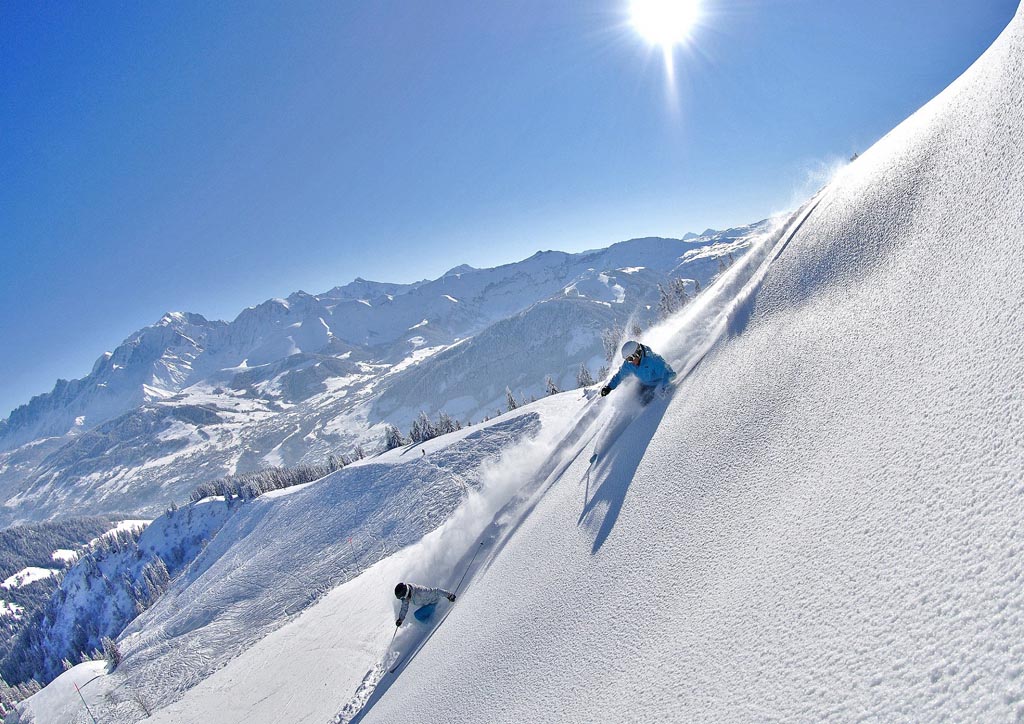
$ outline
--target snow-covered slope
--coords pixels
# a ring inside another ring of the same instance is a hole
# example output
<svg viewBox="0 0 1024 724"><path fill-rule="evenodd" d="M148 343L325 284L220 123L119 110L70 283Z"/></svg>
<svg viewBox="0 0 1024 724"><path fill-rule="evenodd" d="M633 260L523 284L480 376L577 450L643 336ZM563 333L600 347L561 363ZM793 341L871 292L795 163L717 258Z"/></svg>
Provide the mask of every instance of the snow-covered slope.
<svg viewBox="0 0 1024 724"><path fill-rule="evenodd" d="M320 656L267 672L265 661L254 664L265 672L255 677L282 695L278 701L260 706L266 721L294 721L296 703L326 720L340 704L334 695L311 697L299 686L295 700L285 694L300 671L308 684L308 667L340 677L341 692L355 688L373 657L366 647L376 632L381 613L391 618L390 605L378 597L381 585L409 565L411 546L451 516L457 506L472 521L485 520L519 488L521 480L496 463L502 453L545 427L559 426L582 405L578 391L571 400L549 398L481 425L357 463L318 481L226 507L223 501L204 501L154 520L138 542L142 553L159 553L173 575L183 557L191 562L158 602L130 625L119 641L125 659L116 676L93 683L86 693L101 692L91 708L106 721L136 721L142 700L149 707L166 707L202 681L194 696L206 701L242 666L244 671L272 641L294 641L295 631L287 622L304 621L298 640L307 645L311 635L345 659L325 661ZM41 721L76 721L87 714L79 704L53 695L69 684L64 676L29 706ZM211 720L192 699L168 709L168 721ZM212 532L212 538L199 554L176 555L180 546L192 546ZM248 707L234 707L213 717L236 716L244 722ZM77 683L82 686L97 672L83 663ZM458 528L454 534L460 550L469 532ZM325 617L337 630L320 629ZM227 664L209 685L203 681ZM82 580L76 568L67 579ZM359 624L367 614L372 627ZM108 570L103 581L119 575ZM76 605L74 591L65 596Z"/></svg>
<svg viewBox="0 0 1024 724"><path fill-rule="evenodd" d="M366 722L398 721L414 710L419 721L625 721L892 719L1015 720L1024 716L1024 633L1021 540L1024 535L1024 298L1022 294L1024 218L1024 13L1020 12L998 41L963 77L840 174L771 253L778 258L738 296L722 341L684 378L668 408L647 410L592 469L582 455L557 481L470 589L437 634L369 712ZM674 344L700 321L694 313L666 343L678 363L694 362L691 352Z"/></svg>

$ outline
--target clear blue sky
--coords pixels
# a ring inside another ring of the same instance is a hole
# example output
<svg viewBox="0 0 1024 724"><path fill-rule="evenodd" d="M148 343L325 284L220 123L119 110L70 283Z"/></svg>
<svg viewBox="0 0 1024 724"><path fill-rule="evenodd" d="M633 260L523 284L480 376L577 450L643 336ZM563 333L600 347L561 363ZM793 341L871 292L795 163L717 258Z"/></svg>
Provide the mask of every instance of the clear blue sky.
<svg viewBox="0 0 1024 724"><path fill-rule="evenodd" d="M539 249L581 250L645 235L669 236L751 222L791 204L810 167L867 147L947 85L987 48L1016 11L1016 0L710 0L689 49L676 51L676 99L667 92L663 60L629 26L628 0L413 1L49 3L7 0L0 13L0 416L64 378L84 376L97 356L170 309L230 320L244 307L300 289L316 293L359 276L390 282L435 277L461 262L485 267L522 258Z"/></svg>

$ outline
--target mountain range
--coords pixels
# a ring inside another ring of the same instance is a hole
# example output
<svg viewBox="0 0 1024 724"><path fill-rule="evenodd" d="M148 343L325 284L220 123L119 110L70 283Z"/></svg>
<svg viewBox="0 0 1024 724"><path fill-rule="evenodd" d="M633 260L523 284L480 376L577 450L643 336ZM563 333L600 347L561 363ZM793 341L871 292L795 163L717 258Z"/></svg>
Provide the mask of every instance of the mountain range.
<svg viewBox="0 0 1024 724"><path fill-rule="evenodd" d="M272 465L310 464L360 447L377 448L386 423L404 430L421 411L432 416L443 410L466 425L505 410L507 389L520 401L545 394L548 376L560 390L574 386L581 363L596 377L607 362L601 332L648 326L657 316L661 285L683 278L693 294L696 283L707 285L729 261L740 256L766 221L748 226L673 239L643 238L575 254L546 250L520 262L487 269L458 266L438 278L405 285L358 280L316 295L300 291L247 308L231 322L213 321L195 313L169 312L154 324L129 335L115 350L101 354L86 378L57 381L54 389L15 409L0 425L0 524L45 519L73 510L78 514L121 511L147 516L183 499L199 483Z"/></svg>

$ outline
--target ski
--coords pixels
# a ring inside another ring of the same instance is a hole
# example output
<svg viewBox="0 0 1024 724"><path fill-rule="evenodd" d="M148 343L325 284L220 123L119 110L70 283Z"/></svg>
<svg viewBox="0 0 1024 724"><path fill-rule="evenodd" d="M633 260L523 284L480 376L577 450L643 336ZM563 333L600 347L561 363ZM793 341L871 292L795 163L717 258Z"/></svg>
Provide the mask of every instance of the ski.
<svg viewBox="0 0 1024 724"><path fill-rule="evenodd" d="M433 627L430 632L409 651L400 655L392 667L388 671L389 674L394 674L399 669L408 661L415 657L422 649L445 620L451 612L454 606L450 606L443 615Z"/></svg>

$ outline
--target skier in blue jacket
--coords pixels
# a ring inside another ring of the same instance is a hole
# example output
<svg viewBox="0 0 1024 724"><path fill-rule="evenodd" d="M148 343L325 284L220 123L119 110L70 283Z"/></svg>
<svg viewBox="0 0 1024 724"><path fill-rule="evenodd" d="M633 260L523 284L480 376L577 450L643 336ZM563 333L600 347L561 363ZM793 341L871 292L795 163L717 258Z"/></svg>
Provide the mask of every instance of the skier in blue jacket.
<svg viewBox="0 0 1024 724"><path fill-rule="evenodd" d="M659 355L655 353L646 346L634 341L628 341L623 346L621 351L624 361L619 370L600 391L601 396L605 396L619 385L626 376L632 375L638 378L642 391L646 392L667 385L676 374L669 364Z"/></svg>

